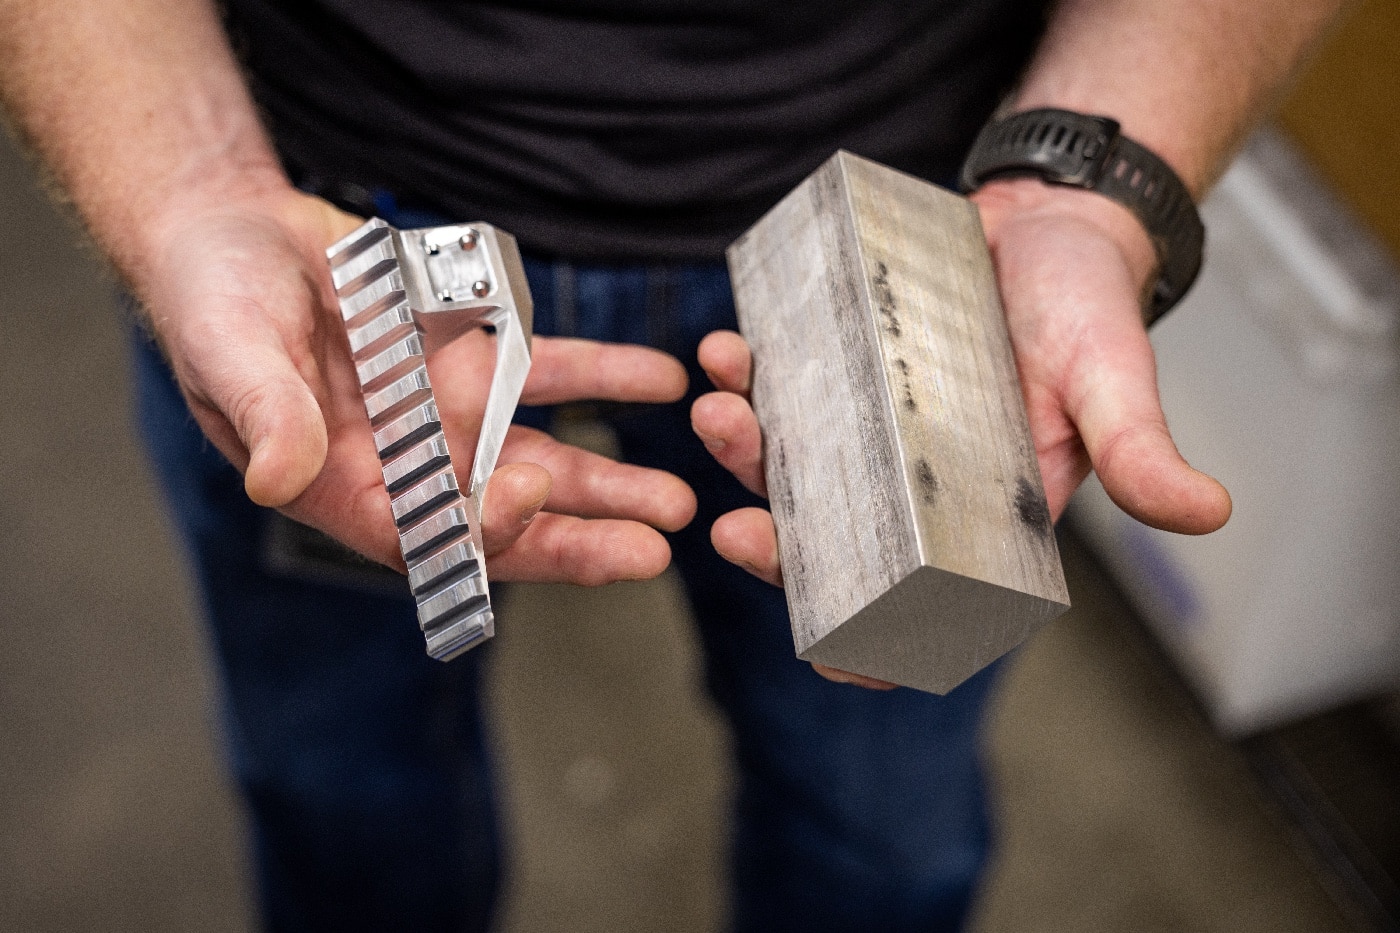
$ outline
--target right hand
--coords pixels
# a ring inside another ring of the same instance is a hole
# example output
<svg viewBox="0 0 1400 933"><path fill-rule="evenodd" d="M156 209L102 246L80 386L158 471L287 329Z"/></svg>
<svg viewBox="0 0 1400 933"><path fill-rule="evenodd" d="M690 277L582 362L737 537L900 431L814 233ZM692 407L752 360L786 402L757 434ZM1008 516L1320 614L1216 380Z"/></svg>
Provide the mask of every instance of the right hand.
<svg viewBox="0 0 1400 933"><path fill-rule="evenodd" d="M396 531L323 250L363 223L322 200L285 187L187 213L161 227L135 286L194 418L215 446L243 473L250 499L330 534L370 558L403 570ZM575 582L589 585L655 576L669 564L669 547L656 529L676 530L690 521L696 504L689 487L671 474L618 463L553 440L541 432L513 425L485 495L483 534L490 571L495 579ZM539 337L533 343L533 364L521 402L548 404L591 398L636 402L670 402L683 396L687 380L681 363L654 349ZM488 381L469 364L493 365L481 340L450 346L459 380L434 369L434 393L451 449L472 451Z"/></svg>
<svg viewBox="0 0 1400 933"><path fill-rule="evenodd" d="M1021 178L992 182L975 195L991 249L1051 517L1056 521L1092 466L1113 501L1140 522L1177 533L1205 534L1226 523L1232 508L1229 494L1219 482L1191 467L1176 450L1157 393L1155 361L1141 318L1140 296L1155 270L1156 256L1144 228L1127 210L1096 194ZM761 432L749 399L753 360L740 334L719 331L704 338L698 358L718 391L701 396L692 408L692 426L718 460L754 493L765 495ZM775 585L782 585L775 527L768 511L751 507L723 515L712 525L712 541L721 555ZM817 667L825 676L852 682L854 676Z"/></svg>

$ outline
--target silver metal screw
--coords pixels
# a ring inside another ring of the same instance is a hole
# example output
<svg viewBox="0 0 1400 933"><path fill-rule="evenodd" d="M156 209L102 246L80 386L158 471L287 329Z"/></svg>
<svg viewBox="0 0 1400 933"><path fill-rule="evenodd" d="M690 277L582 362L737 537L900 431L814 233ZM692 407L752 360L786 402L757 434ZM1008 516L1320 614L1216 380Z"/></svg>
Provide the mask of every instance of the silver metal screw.
<svg viewBox="0 0 1400 933"><path fill-rule="evenodd" d="M460 237L459 242L461 249L465 251L473 250L477 246L479 237L477 230L470 229Z"/></svg>
<svg viewBox="0 0 1400 933"><path fill-rule="evenodd" d="M490 292L490 286L485 280L479 280L474 282L471 289L474 296L479 298L484 297Z"/></svg>

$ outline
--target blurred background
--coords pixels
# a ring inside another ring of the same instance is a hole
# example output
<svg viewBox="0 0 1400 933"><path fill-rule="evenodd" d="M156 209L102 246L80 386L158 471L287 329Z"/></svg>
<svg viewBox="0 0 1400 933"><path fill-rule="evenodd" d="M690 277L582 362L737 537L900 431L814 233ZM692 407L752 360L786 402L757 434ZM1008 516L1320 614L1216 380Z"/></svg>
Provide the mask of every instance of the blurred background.
<svg viewBox="0 0 1400 933"><path fill-rule="evenodd" d="M1356 7L1205 208L1211 241L1206 275L1190 299L1155 331L1168 416L1186 455L1232 488L1237 511L1226 531L1202 540L1158 535L1121 517L1091 485L1076 502L1060 540L1075 608L1017 653L996 706L988 746L1004 843L977 910L976 931L1334 931L1400 928L1400 480L1400 277L1400 122L1400 4L1377 0ZM0 741L0 931L247 931L252 914L240 814L218 762L207 651L185 570L133 435L126 375L126 331L101 264L41 191L36 174L9 139L0 142L0 438ZM727 739L698 686L696 648L675 580L593 589L516 587L501 613L490 684L514 845L506 931L707 931L721 923ZM606 448L609 438L585 421L565 426L577 439Z"/></svg>

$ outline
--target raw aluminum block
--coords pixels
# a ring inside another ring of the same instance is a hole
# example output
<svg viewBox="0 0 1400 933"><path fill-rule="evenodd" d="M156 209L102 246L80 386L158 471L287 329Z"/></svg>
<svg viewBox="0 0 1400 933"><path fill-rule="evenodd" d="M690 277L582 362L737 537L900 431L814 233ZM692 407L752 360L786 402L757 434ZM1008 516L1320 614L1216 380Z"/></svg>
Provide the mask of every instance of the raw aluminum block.
<svg viewBox="0 0 1400 933"><path fill-rule="evenodd" d="M764 435L766 472L797 653L803 659L940 694L948 692L1068 608L1068 597L992 266L976 207L963 197L862 158L840 151L732 245L728 257L741 329L754 353L753 403Z"/></svg>

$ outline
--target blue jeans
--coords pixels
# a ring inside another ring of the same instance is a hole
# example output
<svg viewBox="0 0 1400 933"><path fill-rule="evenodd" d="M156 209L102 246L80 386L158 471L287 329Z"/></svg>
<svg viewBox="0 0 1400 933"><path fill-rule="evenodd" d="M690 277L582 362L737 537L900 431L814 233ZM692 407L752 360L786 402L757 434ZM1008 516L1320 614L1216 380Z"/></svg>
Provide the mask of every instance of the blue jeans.
<svg viewBox="0 0 1400 933"><path fill-rule="evenodd" d="M142 429L201 586L220 677L229 760L250 815L262 911L269 929L280 931L483 931L489 924L499 884L499 846L488 733L481 716L481 673L490 645L445 665L426 658L406 584L380 593L280 571L266 559L272 514L248 502L236 471L201 437L155 349L138 339L135 357ZM708 689L732 726L738 773L732 864L732 926L746 933L842 933L953 930L959 928L988 853L989 833L978 755L979 725L995 675L987 670L944 699L906 689L884 694L826 682L794 657L783 594L718 558L707 537L718 514L758 502L713 461L689 429L689 401L708 384L694 361L697 342L712 329L736 327L728 279L722 264L625 265L577 264L526 256L538 332L652 344L674 353L691 368L692 397L674 405L625 409L611 417L627 459L683 476L699 494L700 515L670 541L698 620Z"/></svg>

